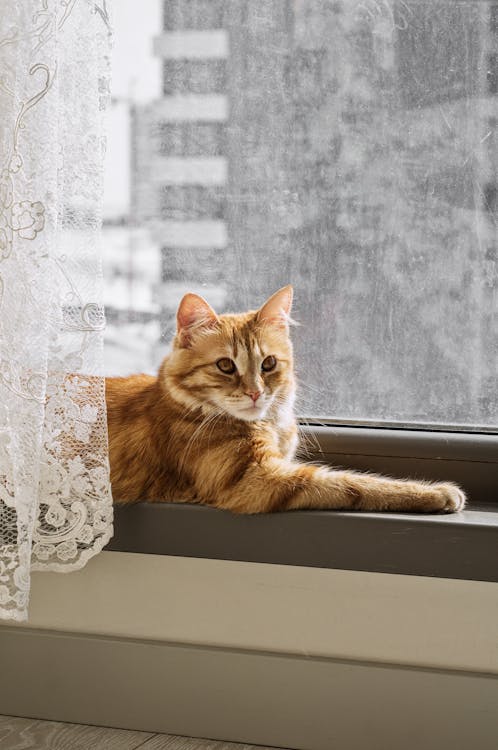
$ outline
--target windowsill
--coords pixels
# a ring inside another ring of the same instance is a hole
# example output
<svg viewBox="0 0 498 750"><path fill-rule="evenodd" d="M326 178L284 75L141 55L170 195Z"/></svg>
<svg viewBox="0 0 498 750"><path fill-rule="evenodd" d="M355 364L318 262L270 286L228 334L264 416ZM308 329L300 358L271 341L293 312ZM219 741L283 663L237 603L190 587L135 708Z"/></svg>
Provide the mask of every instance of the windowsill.
<svg viewBox="0 0 498 750"><path fill-rule="evenodd" d="M115 535L108 546L109 550L173 556L266 563L484 581L498 581L498 435L489 435L340 426L305 426L309 459L333 466L373 472L401 478L408 477L438 481L456 481L465 489L470 499L469 509L461 513L446 515L352 513L325 511L302 511L250 516L240 516L210 508L186 504L141 503L126 507L116 507Z"/></svg>
<svg viewBox="0 0 498 750"><path fill-rule="evenodd" d="M115 535L106 549L114 551L253 562L434 577L498 582L498 505L476 506L459 514L437 515L350 513L325 511L304 511L248 516L235 515L225 511L185 504L140 503L132 506L115 507Z"/></svg>

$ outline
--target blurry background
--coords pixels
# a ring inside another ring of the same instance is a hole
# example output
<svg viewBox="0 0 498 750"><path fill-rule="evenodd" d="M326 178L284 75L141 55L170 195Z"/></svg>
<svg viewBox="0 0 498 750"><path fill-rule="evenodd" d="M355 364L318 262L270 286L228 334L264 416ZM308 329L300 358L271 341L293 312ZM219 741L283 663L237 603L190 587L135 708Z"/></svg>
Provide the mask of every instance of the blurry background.
<svg viewBox="0 0 498 750"><path fill-rule="evenodd" d="M114 68L106 179L105 256L108 374L155 371L171 340L177 303L185 291L198 291L220 312L258 307L277 287L292 282L296 292L294 316L302 325L293 331L300 383L299 412L305 416L349 420L458 425L472 429L498 428L498 256L496 224L498 211L498 4L477 1L329 0L122 0L115 4Z"/></svg>

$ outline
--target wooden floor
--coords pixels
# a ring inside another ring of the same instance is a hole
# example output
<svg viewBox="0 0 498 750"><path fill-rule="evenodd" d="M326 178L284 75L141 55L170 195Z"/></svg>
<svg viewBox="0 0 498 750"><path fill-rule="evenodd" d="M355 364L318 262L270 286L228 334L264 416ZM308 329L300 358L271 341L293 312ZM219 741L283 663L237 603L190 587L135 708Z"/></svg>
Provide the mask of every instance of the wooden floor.
<svg viewBox="0 0 498 750"><path fill-rule="evenodd" d="M0 716L0 750L135 750L139 748L143 750L275 750L271 748L256 747L244 744L237 744L211 740L197 739L161 734L80 725L4 716Z"/></svg>

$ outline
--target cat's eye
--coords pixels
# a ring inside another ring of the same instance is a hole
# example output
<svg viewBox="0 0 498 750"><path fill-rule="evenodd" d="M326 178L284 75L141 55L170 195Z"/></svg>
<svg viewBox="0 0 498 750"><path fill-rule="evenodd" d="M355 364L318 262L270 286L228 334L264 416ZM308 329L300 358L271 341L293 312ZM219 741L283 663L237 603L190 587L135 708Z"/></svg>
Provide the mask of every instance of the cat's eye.
<svg viewBox="0 0 498 750"><path fill-rule="evenodd" d="M270 355L263 360L261 367L263 371L268 372L272 371L276 366L277 362L276 358L272 355Z"/></svg>
<svg viewBox="0 0 498 750"><path fill-rule="evenodd" d="M232 359L226 358L220 358L216 363L219 370L225 374L233 374L236 370L236 366Z"/></svg>

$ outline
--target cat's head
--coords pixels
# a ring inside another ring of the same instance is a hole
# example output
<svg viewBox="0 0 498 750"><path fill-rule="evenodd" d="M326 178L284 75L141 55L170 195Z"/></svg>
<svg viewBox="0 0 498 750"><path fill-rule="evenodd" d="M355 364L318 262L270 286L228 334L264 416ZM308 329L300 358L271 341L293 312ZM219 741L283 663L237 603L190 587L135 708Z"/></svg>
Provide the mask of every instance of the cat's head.
<svg viewBox="0 0 498 750"><path fill-rule="evenodd" d="M173 342L173 350L162 373L173 398L188 408L200 407L203 413L227 414L240 420L249 421L265 418L272 407L291 407L294 389L292 344L289 335L290 312L292 301L292 286L286 286L271 296L259 310L238 314L218 315L203 298L195 294L188 294L183 297L177 312L177 332Z"/></svg>

